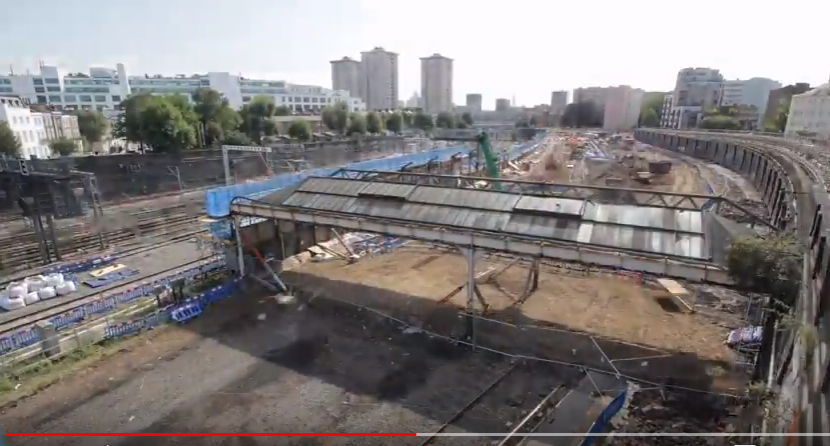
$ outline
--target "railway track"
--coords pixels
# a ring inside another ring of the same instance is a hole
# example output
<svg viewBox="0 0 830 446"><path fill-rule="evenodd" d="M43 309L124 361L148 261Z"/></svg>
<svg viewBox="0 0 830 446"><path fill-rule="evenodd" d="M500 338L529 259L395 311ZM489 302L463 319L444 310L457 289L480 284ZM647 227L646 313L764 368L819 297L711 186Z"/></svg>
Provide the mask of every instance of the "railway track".
<svg viewBox="0 0 830 446"><path fill-rule="evenodd" d="M184 235L202 232L196 228L201 212L196 212L182 205L167 208L128 214L108 222L104 226L116 226L112 229L103 231L102 237L107 247L127 247L160 242ZM34 234L30 233L24 236L8 237L0 240L0 270L5 275L12 274L42 265L40 249ZM83 253L99 250L101 241L97 231L90 225L77 225L56 231L57 244L62 258L66 260Z"/></svg>
<svg viewBox="0 0 830 446"><path fill-rule="evenodd" d="M577 370L559 365L536 362L515 362L503 369L487 387L443 424L420 444L420 446L438 446L459 444L454 437L440 435L470 432L475 433L493 433L504 432L505 436L488 438L488 441L498 440L505 446L515 446L521 444L524 438L521 434L532 433L542 424L550 420L556 407L577 383L582 373Z"/></svg>

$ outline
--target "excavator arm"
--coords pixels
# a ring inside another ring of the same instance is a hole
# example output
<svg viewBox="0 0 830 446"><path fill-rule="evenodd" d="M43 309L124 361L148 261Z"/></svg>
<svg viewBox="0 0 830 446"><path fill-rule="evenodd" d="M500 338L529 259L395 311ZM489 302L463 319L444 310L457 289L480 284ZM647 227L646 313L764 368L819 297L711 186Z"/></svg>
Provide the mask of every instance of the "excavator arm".
<svg viewBox="0 0 830 446"><path fill-rule="evenodd" d="M484 159L487 174L491 179L496 180L500 177L500 173L498 165L498 160L496 156L492 151L487 133L483 132L475 137L477 141ZM501 190L501 183L495 180L492 184L493 190Z"/></svg>

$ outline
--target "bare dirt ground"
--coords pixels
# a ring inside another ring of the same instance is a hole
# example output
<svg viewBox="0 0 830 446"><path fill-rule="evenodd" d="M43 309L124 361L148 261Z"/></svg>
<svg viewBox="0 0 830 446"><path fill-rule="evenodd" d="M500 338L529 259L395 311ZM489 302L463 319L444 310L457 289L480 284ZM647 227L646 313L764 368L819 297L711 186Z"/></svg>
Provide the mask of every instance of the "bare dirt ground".
<svg viewBox="0 0 830 446"><path fill-rule="evenodd" d="M692 353L714 360L727 360L731 354L723 344L726 333L724 328L679 311L676 306L672 306L670 294L657 286L645 285L611 274L585 275L559 273L555 268L543 266L538 289L521 307L521 312L527 317L540 323L564 325L570 329L660 349ZM408 246L393 252L348 265L337 261L305 264L301 272L327 277L332 280L355 282L435 301L440 300L466 280L466 262L462 256L427 247ZM527 273L527 267L518 265L510 268L490 282L480 285L481 292L492 312L499 312L515 305L517 297L523 289ZM494 259L477 261L477 271L482 272L492 267L504 266L504 261ZM466 296L460 292L449 301L456 305L464 307Z"/></svg>
<svg viewBox="0 0 830 446"><path fill-rule="evenodd" d="M512 365L505 358L456 346L418 334L405 334L399 327L368 313L315 300L309 305L279 306L274 299L250 295L222 303L189 326L167 328L120 343L109 358L91 365L31 397L2 408L0 415L4 432L404 432L433 432L450 419ZM580 380L577 369L552 365L543 370L528 367L512 383L487 397L489 401L453 429L471 432L505 432L550 389L561 384L572 386ZM389 445L389 438L287 438L245 437L241 438L199 438L198 444L235 445ZM26 445L131 445L146 444L147 438L87 438L26 438ZM154 445L193 445L195 438L153 438ZM480 445L481 438L457 438L440 444ZM424 438L397 438L395 444L418 445Z"/></svg>

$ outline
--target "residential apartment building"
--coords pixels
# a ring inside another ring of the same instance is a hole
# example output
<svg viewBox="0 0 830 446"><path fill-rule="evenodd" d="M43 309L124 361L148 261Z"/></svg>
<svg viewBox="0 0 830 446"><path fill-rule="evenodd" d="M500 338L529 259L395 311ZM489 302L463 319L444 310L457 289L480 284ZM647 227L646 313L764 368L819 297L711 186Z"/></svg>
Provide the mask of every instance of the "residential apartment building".
<svg viewBox="0 0 830 446"><path fill-rule="evenodd" d="M720 106L739 106L745 113L750 113L754 109L756 115L754 118L748 114L744 116L744 122L751 125L745 128L752 129L761 128L764 114L765 114L770 92L781 87L781 83L767 78L753 78L746 80L728 80L723 82L722 89L720 96Z"/></svg>
<svg viewBox="0 0 830 446"><path fill-rule="evenodd" d="M21 146L20 157L25 158L47 158L51 155L50 142L60 138L68 138L76 141L78 151L82 148L77 117L50 111L41 112L33 111L25 101L17 97L4 96L0 98L0 121L7 122Z"/></svg>
<svg viewBox="0 0 830 446"><path fill-rule="evenodd" d="M362 78L361 83L361 95L367 109L373 110L388 109L394 109L398 102L398 54L387 51L381 47L377 47L369 51L361 53Z"/></svg>
<svg viewBox="0 0 830 446"><path fill-rule="evenodd" d="M473 93L466 95L466 100L465 104L469 111L474 113L481 112L483 108L483 98L481 94Z"/></svg>
<svg viewBox="0 0 830 446"><path fill-rule="evenodd" d="M361 80L362 76L361 69L361 62L344 56L341 60L330 61L332 73L332 88L336 91L347 91L352 98L361 98Z"/></svg>
<svg viewBox="0 0 830 446"><path fill-rule="evenodd" d="M678 72L672 100L672 107L668 121L672 124L668 127L678 129L695 128L703 117L705 111L716 108L721 104L720 97L722 91L723 77L718 70L706 68L685 68Z"/></svg>
<svg viewBox="0 0 830 446"><path fill-rule="evenodd" d="M788 138L797 138L801 137L821 140L830 141L830 82L803 93L792 96L789 114L784 136Z"/></svg>
<svg viewBox="0 0 830 446"><path fill-rule="evenodd" d="M789 107L793 96L795 95L804 93L810 90L810 83L797 83L770 91L767 102L767 106L764 115L763 122L775 122L778 118L778 112L781 107Z"/></svg>
<svg viewBox="0 0 830 446"><path fill-rule="evenodd" d="M550 111L551 115L560 116L563 114L568 103L568 91L554 91L551 95Z"/></svg>
<svg viewBox="0 0 830 446"><path fill-rule="evenodd" d="M117 64L116 69L100 68L90 68L89 74L68 72L52 66L42 66L38 74L12 75L0 76L0 95L18 96L33 104L50 105L59 110L98 110L104 112L118 110L121 102L132 94L181 94L188 97L199 88L212 88L225 96L233 108L239 108L257 95L271 96L278 106L285 106L292 110L305 112L318 111L327 105L338 102L346 103L350 111L365 110L365 105L360 98L352 97L348 91L330 89L318 86L291 84L284 81L274 80L251 79L222 72L212 72L202 74L167 76L155 75L129 76L123 64Z"/></svg>
<svg viewBox="0 0 830 446"><path fill-rule="evenodd" d="M413 92L412 96L407 100L405 105L409 108L421 108L422 106L422 102L420 97L418 93L417 92Z"/></svg>
<svg viewBox="0 0 830 446"><path fill-rule="evenodd" d="M645 92L642 90L623 85L605 89L604 99L603 126L604 130L616 132L621 131L629 131L637 126Z"/></svg>
<svg viewBox="0 0 830 446"><path fill-rule="evenodd" d="M610 88L598 87L588 87L586 88L578 88L573 91L573 103L586 102L593 102L600 110L604 110L606 98Z"/></svg>
<svg viewBox="0 0 830 446"><path fill-rule="evenodd" d="M430 56L421 58L421 95L425 112L433 114L452 111L453 107L452 97L453 93L453 60L436 53Z"/></svg>
<svg viewBox="0 0 830 446"><path fill-rule="evenodd" d="M675 128L677 123L673 121L674 115L672 112L673 108L673 103L674 93L667 93L663 98L660 119L660 127L667 128Z"/></svg>
<svg viewBox="0 0 830 446"><path fill-rule="evenodd" d="M511 102L509 99L503 98L498 98L495 102L495 110L498 112L504 112L510 110L511 106Z"/></svg>

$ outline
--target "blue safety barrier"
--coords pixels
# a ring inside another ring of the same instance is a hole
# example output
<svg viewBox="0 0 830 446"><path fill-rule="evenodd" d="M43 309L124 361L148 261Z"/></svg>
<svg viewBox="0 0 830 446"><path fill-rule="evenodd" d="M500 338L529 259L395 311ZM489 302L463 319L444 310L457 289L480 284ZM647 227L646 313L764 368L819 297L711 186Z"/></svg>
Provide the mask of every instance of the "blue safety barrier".
<svg viewBox="0 0 830 446"><path fill-rule="evenodd" d="M394 156L379 159L363 161L349 164L336 168L326 168L309 170L304 172L278 175L264 181L223 187L207 190L205 198L205 205L206 213L209 217L218 218L229 216L230 202L237 197L260 198L283 188L292 186L311 176L329 176L338 170L343 169L390 171L396 171L409 164L421 165L431 161L446 161L459 152L465 152L470 149L463 146L453 146L427 152Z"/></svg>
<svg viewBox="0 0 830 446"><path fill-rule="evenodd" d="M626 392L622 392L609 403L603 410L592 425L582 442L581 441L580 446L590 446L596 436L605 432L608 428L609 423L614 416L624 407L626 398Z"/></svg>
<svg viewBox="0 0 830 446"><path fill-rule="evenodd" d="M41 270L40 274L47 275L45 274L60 273L65 274L82 272L111 263L116 259L116 255L106 255L102 256L92 257L76 261L62 263L50 266Z"/></svg>
<svg viewBox="0 0 830 446"><path fill-rule="evenodd" d="M189 280L200 275L224 269L226 265L223 258L216 259L202 262L196 266L173 273L151 282L146 282L123 292L107 296L87 304L82 307L74 309L48 319L58 332L84 320L93 315L106 313L117 308L118 304L125 303L140 297L152 295L157 287L169 285L173 281L181 279ZM15 331L0 338L0 355L34 344L40 340L33 324Z"/></svg>
<svg viewBox="0 0 830 446"><path fill-rule="evenodd" d="M177 322L182 323L197 317L202 314L203 308L201 304L197 302L192 302L173 309L170 314L172 319Z"/></svg>

